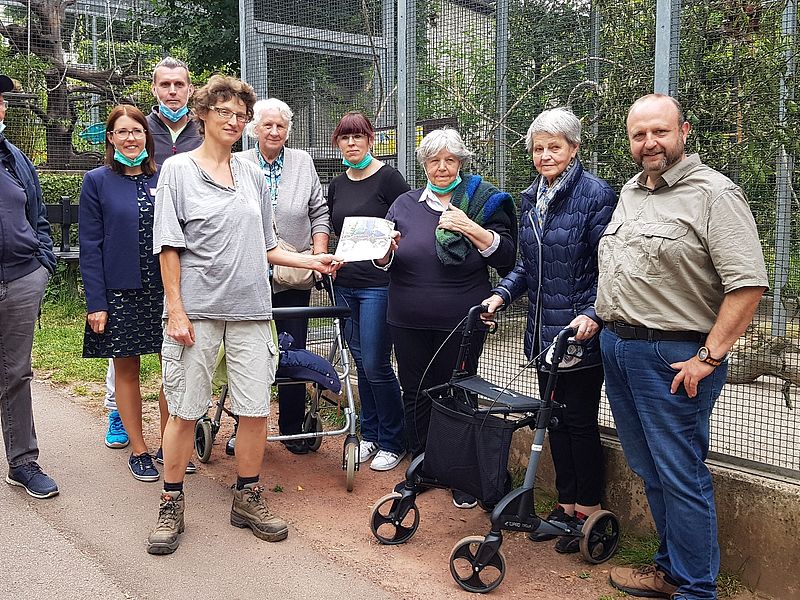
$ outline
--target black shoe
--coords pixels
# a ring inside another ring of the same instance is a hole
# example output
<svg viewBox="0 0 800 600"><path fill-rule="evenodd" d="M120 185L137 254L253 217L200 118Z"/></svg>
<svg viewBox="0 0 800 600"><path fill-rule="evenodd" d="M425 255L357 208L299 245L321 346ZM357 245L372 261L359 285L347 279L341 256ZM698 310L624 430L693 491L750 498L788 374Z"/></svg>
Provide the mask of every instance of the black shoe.
<svg viewBox="0 0 800 600"><path fill-rule="evenodd" d="M154 458L155 462L162 465L164 464L163 457L163 448L160 447L157 452ZM197 472L197 468L195 464L191 461L189 461L186 467L185 472L187 474L193 474Z"/></svg>
<svg viewBox="0 0 800 600"><path fill-rule="evenodd" d="M309 450L306 440L300 439L296 440L292 440L282 441L287 450L294 454L301 455L307 454Z"/></svg>
<svg viewBox="0 0 800 600"><path fill-rule="evenodd" d="M226 455L233 456L235 455L235 450L236 436L234 435L227 441L225 449Z"/></svg>
<svg viewBox="0 0 800 600"><path fill-rule="evenodd" d="M467 493L460 490L453 489L452 492L453 503L457 508L466 509L471 509L476 507L478 503L475 497Z"/></svg>
<svg viewBox="0 0 800 600"><path fill-rule="evenodd" d="M570 518L565 512L563 508L560 504L557 504L555 508L550 512L546 518L547 521L554 521L564 523L566 523L568 518ZM557 538L558 536L554 534L533 532L527 535L531 541L538 542L548 541Z"/></svg>
<svg viewBox="0 0 800 600"><path fill-rule="evenodd" d="M580 538L577 537L561 536L556 543L554 547L556 552L563 554L577 553L580 549ZM568 516L566 523L571 527L580 531L586 519L579 519L573 516Z"/></svg>
<svg viewBox="0 0 800 600"><path fill-rule="evenodd" d="M5 481L10 485L24 488L29 495L38 499L44 499L52 497L59 493L58 487L54 480L44 473L38 463L34 461L15 467L10 467Z"/></svg>

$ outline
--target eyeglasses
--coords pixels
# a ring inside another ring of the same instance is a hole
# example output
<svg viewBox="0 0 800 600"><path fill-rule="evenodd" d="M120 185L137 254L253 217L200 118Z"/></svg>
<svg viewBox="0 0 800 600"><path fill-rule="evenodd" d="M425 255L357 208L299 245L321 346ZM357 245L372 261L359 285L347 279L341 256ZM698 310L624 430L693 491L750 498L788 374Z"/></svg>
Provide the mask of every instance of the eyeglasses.
<svg viewBox="0 0 800 600"><path fill-rule="evenodd" d="M236 113L226 108L213 106L209 108L216 112L219 117L225 121L229 121L235 114L236 120L239 124L246 124L252 120L252 116L248 114Z"/></svg>
<svg viewBox="0 0 800 600"><path fill-rule="evenodd" d="M113 131L114 135L121 139L126 139L131 136L135 139L140 139L144 138L146 134L145 130L138 128L130 130L126 129L118 129Z"/></svg>
<svg viewBox="0 0 800 600"><path fill-rule="evenodd" d="M3 100L1 104L3 109L7 109L9 105L8 102L9 101Z"/></svg>
<svg viewBox="0 0 800 600"><path fill-rule="evenodd" d="M363 134L358 133L356 134L347 134L338 136L338 141L343 142L348 142L352 138L353 141L357 143L364 141L368 137Z"/></svg>

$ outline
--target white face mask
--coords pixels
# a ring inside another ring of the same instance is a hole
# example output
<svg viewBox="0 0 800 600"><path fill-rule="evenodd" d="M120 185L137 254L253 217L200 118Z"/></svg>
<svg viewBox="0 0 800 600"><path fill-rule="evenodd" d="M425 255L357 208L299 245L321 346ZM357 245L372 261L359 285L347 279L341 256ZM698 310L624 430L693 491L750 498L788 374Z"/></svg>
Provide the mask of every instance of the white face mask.
<svg viewBox="0 0 800 600"><path fill-rule="evenodd" d="M2 121L0 121L0 135L5 130L6 126L4 122Z"/></svg>

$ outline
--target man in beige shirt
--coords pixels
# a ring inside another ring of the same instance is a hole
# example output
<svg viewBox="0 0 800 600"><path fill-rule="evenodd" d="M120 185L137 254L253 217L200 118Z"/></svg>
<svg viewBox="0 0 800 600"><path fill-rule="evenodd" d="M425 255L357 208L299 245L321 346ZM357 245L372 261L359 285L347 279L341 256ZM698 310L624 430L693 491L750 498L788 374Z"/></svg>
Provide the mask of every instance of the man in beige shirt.
<svg viewBox="0 0 800 600"><path fill-rule="evenodd" d="M626 458L633 471L644 480L647 496L661 542L652 566L643 569L613 568L610 575L611 584L633 596L660 597L678 600L716 600L716 579L719 568L716 515L711 476L704 462L708 450L710 413L726 379L728 351L749 324L768 282L761 247L752 215L742 190L726 177L702 163L697 154L686 156L685 144L690 128L677 101L667 96L653 94L637 99L628 112L627 129L632 157L643 170L623 187L617 207L599 245L599 272L596 312L605 322L601 343L608 398Z"/></svg>

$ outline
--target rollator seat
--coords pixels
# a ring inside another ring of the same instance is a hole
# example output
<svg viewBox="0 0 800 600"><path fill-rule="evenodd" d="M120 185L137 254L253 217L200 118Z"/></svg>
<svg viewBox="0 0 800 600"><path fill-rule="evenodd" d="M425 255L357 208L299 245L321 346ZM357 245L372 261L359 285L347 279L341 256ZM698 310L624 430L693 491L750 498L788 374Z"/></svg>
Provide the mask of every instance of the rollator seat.
<svg viewBox="0 0 800 600"><path fill-rule="evenodd" d="M454 380L450 383L454 387L479 396L479 403L484 405L492 404L485 412L494 413L533 412L542 407L542 400L525 395L510 389L505 389L501 386L490 382L477 375L473 375Z"/></svg>

